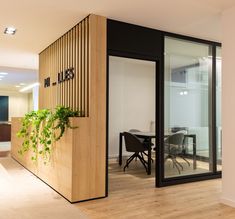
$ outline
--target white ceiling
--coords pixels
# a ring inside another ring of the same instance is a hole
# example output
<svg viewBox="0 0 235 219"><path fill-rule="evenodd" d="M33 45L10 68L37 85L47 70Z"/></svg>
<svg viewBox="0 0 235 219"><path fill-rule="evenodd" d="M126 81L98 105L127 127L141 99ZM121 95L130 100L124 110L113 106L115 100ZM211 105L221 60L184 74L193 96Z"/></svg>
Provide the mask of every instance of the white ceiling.
<svg viewBox="0 0 235 219"><path fill-rule="evenodd" d="M133 0L39 0L0 0L1 9L0 18L0 66L5 66L17 68L34 69L38 69L38 58L37 54L90 13L101 15L114 19L141 25L158 29L194 36L211 40L220 41L221 37L220 16L222 11L230 7L235 6L235 0ZM7 36L3 34L5 27L11 25L17 27L17 32L15 36Z"/></svg>
<svg viewBox="0 0 235 219"><path fill-rule="evenodd" d="M0 67L0 73L1 77L0 84L0 93L3 91L18 91L23 88L34 83L38 81L38 75L36 71L34 70L26 69L22 69L6 67ZM2 76L1 74L2 72L7 73L9 74ZM16 86L20 86L21 87L16 87Z"/></svg>

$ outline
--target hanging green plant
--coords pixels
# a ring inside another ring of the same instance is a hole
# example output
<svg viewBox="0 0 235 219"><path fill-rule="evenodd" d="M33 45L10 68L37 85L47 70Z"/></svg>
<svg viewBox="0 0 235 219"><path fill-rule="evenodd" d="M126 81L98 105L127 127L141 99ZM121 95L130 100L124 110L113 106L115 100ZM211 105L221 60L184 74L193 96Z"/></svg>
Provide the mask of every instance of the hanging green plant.
<svg viewBox="0 0 235 219"><path fill-rule="evenodd" d="M23 142L19 151L18 150L19 154L23 155L26 151L32 150L33 152L32 160L37 160L39 154L44 157L45 162L49 160L51 153L52 148L52 144L60 139L63 135L66 129L69 128L73 129L78 127L72 127L69 118L72 117L79 117L80 115L79 111L74 111L68 107L57 106L54 111L48 109L44 109L30 112L26 114L22 121L22 126L17 135L19 138L23 138Z"/></svg>

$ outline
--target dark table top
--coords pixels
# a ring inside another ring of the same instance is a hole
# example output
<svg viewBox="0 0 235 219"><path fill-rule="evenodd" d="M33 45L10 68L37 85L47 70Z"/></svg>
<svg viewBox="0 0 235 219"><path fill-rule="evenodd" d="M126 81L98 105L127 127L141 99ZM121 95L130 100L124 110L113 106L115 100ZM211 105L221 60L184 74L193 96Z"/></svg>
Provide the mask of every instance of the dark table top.
<svg viewBox="0 0 235 219"><path fill-rule="evenodd" d="M156 136L155 132L128 132L139 137L145 137L156 138Z"/></svg>
<svg viewBox="0 0 235 219"><path fill-rule="evenodd" d="M154 132L128 132L139 137L143 137L156 138L156 133ZM185 134L185 137L196 137L196 135L194 134ZM167 137L171 135L170 134L166 134L163 136ZM123 132L122 133L123 135Z"/></svg>

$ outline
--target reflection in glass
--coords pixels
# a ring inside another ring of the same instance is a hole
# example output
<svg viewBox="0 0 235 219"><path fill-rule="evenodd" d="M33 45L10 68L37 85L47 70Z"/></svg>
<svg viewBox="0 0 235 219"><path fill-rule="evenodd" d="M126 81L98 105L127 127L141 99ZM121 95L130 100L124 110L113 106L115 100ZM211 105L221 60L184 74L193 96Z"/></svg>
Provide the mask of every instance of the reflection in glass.
<svg viewBox="0 0 235 219"><path fill-rule="evenodd" d="M209 45L167 37L165 39L165 119L165 177L175 177L187 175L203 173L212 171L211 158L211 153L209 139L209 97L210 93L209 78L211 74L212 64L212 49ZM182 143L179 142L180 134L178 138L173 136L179 133L184 133L184 138Z"/></svg>

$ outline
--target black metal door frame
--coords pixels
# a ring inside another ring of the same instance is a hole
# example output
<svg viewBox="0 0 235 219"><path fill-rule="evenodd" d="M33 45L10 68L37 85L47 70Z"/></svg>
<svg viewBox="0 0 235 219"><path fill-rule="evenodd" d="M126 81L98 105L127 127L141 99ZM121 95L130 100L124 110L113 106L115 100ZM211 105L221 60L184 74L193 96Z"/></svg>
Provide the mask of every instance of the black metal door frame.
<svg viewBox="0 0 235 219"><path fill-rule="evenodd" d="M108 25L111 29L107 29L108 42L107 43L107 78L106 87L107 91L106 126L106 190L106 197L108 194L108 146L109 104L109 56L116 56L157 62L156 63L156 75L155 79L156 89L156 102L155 111L156 109L155 117L156 125L155 129L156 133L156 162L155 186L159 187L184 183L219 178L221 177L221 171L216 171L216 94L216 47L221 47L221 43L186 36L162 31L144 27L111 20L108 20ZM211 141L212 151L213 171L209 173L198 174L192 175L168 178L164 178L164 82L164 40L166 36L206 44L212 46L212 72L210 76L211 84L211 128ZM154 50L151 50L151 44L158 45L154 47ZM138 33L140 37L142 44L139 42ZM155 41L155 37L159 38ZM134 48L138 46L138 49Z"/></svg>
<svg viewBox="0 0 235 219"><path fill-rule="evenodd" d="M210 146L212 149L212 162L213 166L212 168L212 172L191 175L166 178L164 176L164 109L164 82L165 84L164 77L164 51L161 58L161 64L162 66L158 81L159 82L158 87L159 91L157 92L159 95L158 100L157 111L159 114L155 117L160 119L156 125L157 134L156 132L158 140L159 138L158 145L157 156L160 168L156 168L156 187L160 187L179 184L184 183L193 182L217 178L221 178L221 171L217 171L217 160L216 135L217 137L216 128L216 47L221 47L221 43L214 42L196 38L181 35L167 32L163 32L163 40L162 44L165 45L164 41L165 37L172 37L178 39L187 40L193 42L201 43L212 47L212 68L211 75L209 75L209 83L211 83L211 91L210 89L211 101L210 105L211 111L210 117L211 115L210 131L209 129L211 139Z"/></svg>
<svg viewBox="0 0 235 219"><path fill-rule="evenodd" d="M136 59L146 61L150 61L155 63L155 121L159 120L158 119L156 116L158 116L157 109L157 103L159 94L156 92L158 92L157 88L158 82L158 76L160 71L159 66L160 68L159 62L160 61L156 59L152 59L146 56L134 54L124 53L109 51L107 53L107 68L106 85L107 83L106 90L107 88L106 105L106 130L106 196L108 196L108 161L109 141L109 129L108 131L109 123L109 57L112 56L124 58ZM158 168L157 161L155 163L155 169ZM157 133L156 135L156 140L157 138ZM155 128L155 132L156 134L156 130Z"/></svg>

